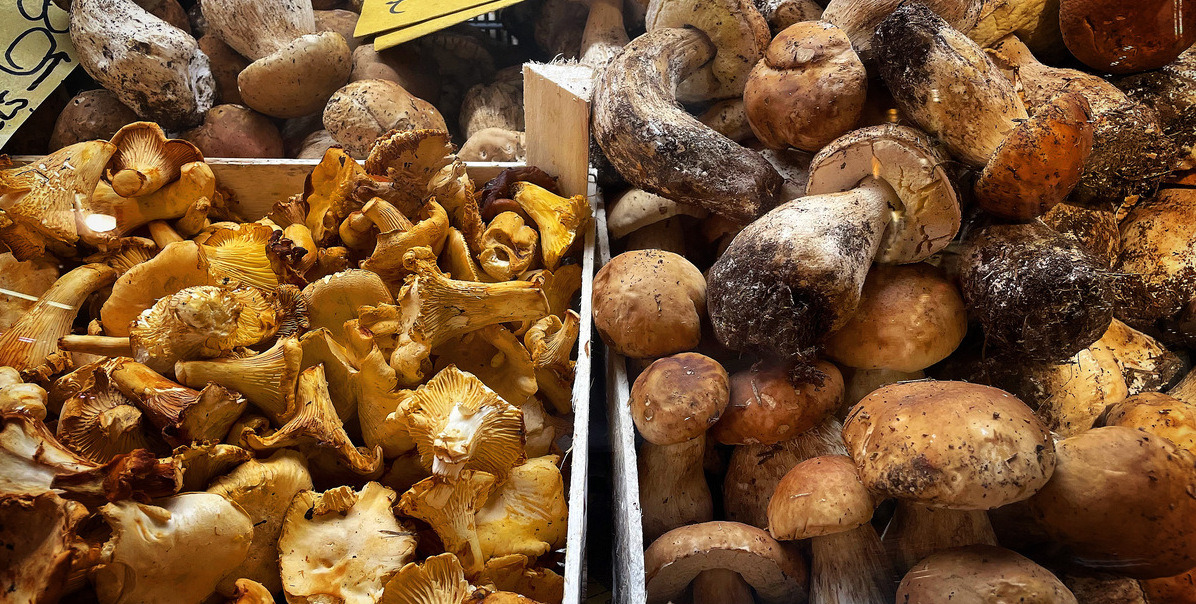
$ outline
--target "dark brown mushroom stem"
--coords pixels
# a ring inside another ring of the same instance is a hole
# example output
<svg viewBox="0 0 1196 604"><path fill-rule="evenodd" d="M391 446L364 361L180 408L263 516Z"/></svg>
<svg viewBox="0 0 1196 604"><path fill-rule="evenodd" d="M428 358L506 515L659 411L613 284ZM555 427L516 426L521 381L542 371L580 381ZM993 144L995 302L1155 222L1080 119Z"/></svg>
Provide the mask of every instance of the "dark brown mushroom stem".
<svg viewBox="0 0 1196 604"><path fill-rule="evenodd" d="M677 84L712 59L716 49L707 36L699 30L664 28L642 35L631 42L610 64L599 79L593 102L595 136L610 163L633 185L683 203L697 205L737 221L750 221L777 204L784 179L763 157L705 126L676 103Z"/></svg>

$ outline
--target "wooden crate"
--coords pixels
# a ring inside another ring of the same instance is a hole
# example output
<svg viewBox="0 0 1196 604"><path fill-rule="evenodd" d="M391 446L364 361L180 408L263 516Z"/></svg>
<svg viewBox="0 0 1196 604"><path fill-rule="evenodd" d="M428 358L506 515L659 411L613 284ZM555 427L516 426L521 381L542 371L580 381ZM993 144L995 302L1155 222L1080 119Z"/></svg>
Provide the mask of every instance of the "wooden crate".
<svg viewBox="0 0 1196 604"><path fill-rule="evenodd" d="M556 177L564 195L586 194L596 211L604 205L588 166L589 117L588 67L525 64L524 75L527 161L518 163L502 162L467 162L467 173L479 186L507 168L533 164ZM595 221L591 221L584 237L581 259L583 270L578 311L581 319L575 378L572 394L574 428L565 462L569 477L567 486L569 511L564 576L564 604L581 604L585 591L586 499L588 490L589 416L592 375L592 330L591 296L595 261ZM305 179L319 160L207 158L219 185L235 194L239 212L247 219L254 220L266 215L277 201L302 192ZM41 160L39 156L17 156L12 158L16 166Z"/></svg>

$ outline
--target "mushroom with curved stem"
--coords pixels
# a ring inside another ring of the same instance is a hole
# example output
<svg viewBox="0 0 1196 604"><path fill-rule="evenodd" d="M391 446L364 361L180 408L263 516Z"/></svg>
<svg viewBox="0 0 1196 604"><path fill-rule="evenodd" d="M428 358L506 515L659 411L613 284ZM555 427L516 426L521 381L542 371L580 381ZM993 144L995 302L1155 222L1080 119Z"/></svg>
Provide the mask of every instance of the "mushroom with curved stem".
<svg viewBox="0 0 1196 604"><path fill-rule="evenodd" d="M837 418L832 417L789 440L771 445L742 445L734 447L723 482L723 505L727 519L767 530L768 525L767 510L769 500L783 476L793 467L805 460L821 456L847 454L841 433L842 425Z"/></svg>
<svg viewBox="0 0 1196 604"><path fill-rule="evenodd" d="M116 280L117 270L101 264L87 264L71 270L58 279L38 300L26 314L0 336L0 365L11 366L20 371L30 371L51 361L52 357L60 353L59 338L68 334L79 311L90 295Z"/></svg>
<svg viewBox="0 0 1196 604"><path fill-rule="evenodd" d="M941 603L982 604L996 598L1006 598L1062 604L1077 604L1077 597L1051 572L1018 553L989 545L974 545L937 552L921 561L902 579L897 592L898 601L914 604L937 604Z"/></svg>
<svg viewBox="0 0 1196 604"><path fill-rule="evenodd" d="M528 460L512 469L507 479L492 490L488 499L476 513L476 529L481 551L485 559L518 554L533 559L566 546L566 538L568 511L565 496L564 480L558 465L559 457L552 455ZM537 502L533 506L526 502Z"/></svg>
<svg viewBox="0 0 1196 604"><path fill-rule="evenodd" d="M760 351L784 360L809 356L827 334L844 325L858 306L866 275L873 262L906 263L923 260L946 246L960 226L960 211L955 192L930 141L918 131L902 126L888 125L858 129L830 143L813 159L806 196L784 204L743 229L709 271L708 306L715 335L725 346L742 351Z"/></svg>
<svg viewBox="0 0 1196 604"><path fill-rule="evenodd" d="M637 37L617 56L599 78L594 95L594 135L609 161L632 185L681 203L696 205L738 221L749 221L774 207L784 180L762 157L710 129L675 105L677 87L681 80L709 61L716 48L700 30L665 28Z"/></svg>
<svg viewBox="0 0 1196 604"><path fill-rule="evenodd" d="M224 576L217 586L217 591L226 594L232 593L243 578L253 580L272 592L282 589L277 545L285 513L295 495L312 488L312 481L306 467L306 461L300 454L292 450L283 449L276 452L267 459L261 461L250 459L226 475L217 479L207 488L207 492L218 494L234 503L249 516L253 524L253 535L247 556L239 566Z"/></svg>
<svg viewBox="0 0 1196 604"><path fill-rule="evenodd" d="M1064 94L1045 103L1030 116L1011 83L981 48L922 4L902 6L878 25L876 39L880 71L900 108L929 133L940 137L949 150L965 164L983 169L975 187L976 199L985 211L1006 218L1025 220L1036 217L1064 199L1078 183L1093 143L1089 100L1079 93ZM1015 168L1019 176L1010 176Z"/></svg>
<svg viewBox="0 0 1196 604"><path fill-rule="evenodd" d="M1191 569L1196 558L1196 542L1191 536L1196 527L1192 513L1196 500L1187 493L1196 488L1196 471L1191 456L1163 437L1121 426L1109 426L1094 429L1060 441L1056 446L1058 462L1050 481L1027 502L1034 518L1061 549L1068 560L1094 569L1115 568L1118 574L1140 579L1172 576Z"/></svg>
<svg viewBox="0 0 1196 604"><path fill-rule="evenodd" d="M540 236L540 248L545 268L554 270L558 268L562 258L572 246L584 236L583 229L590 221L592 212L588 199L582 194L571 197L561 197L533 183L520 181L512 185L512 198L532 219L537 225Z"/></svg>
<svg viewBox="0 0 1196 604"><path fill-rule="evenodd" d="M176 445L221 439L244 410L247 402L237 394L217 385L209 384L199 391L182 386L160 375L147 366L127 358L114 359L105 369L113 385L140 408L148 421L158 428L169 443Z"/></svg>
<svg viewBox="0 0 1196 604"><path fill-rule="evenodd" d="M846 34L827 21L796 23L777 34L749 75L743 95L743 105L750 128L760 142L773 149L796 148L814 153L858 124L867 92L867 75Z"/></svg>
<svg viewBox="0 0 1196 604"><path fill-rule="evenodd" d="M143 415L140 409L114 387L105 375L106 367L99 364L93 364L78 370L92 375L84 378L90 385L65 401L60 411L56 434L60 442L77 453L98 463L107 463L117 455L131 452L136 449L154 449L142 424Z"/></svg>
<svg viewBox="0 0 1196 604"><path fill-rule="evenodd" d="M811 539L811 604L846 602L861 604L886 604L893 599L892 570L880 539L870 522L876 503L860 481L852 460L844 455L814 457L793 467L779 482L768 504L769 533L779 540Z"/></svg>
<svg viewBox="0 0 1196 604"><path fill-rule="evenodd" d="M429 201L421 209L414 223L393 206L380 198L375 198L364 205L361 213L375 224L378 230L377 243L370 257L362 262L362 268L376 273L387 282L392 291L398 290L409 271L405 266L404 255L410 250L417 247L428 247L437 255L442 249L449 225L449 215L436 201Z"/></svg>
<svg viewBox="0 0 1196 604"><path fill-rule="evenodd" d="M220 577L240 564L248 552L253 527L250 518L238 507L222 496L211 493L186 493L154 501L153 505L127 501L111 503L99 508L104 520L112 527L113 535L104 548L104 565L98 568L92 578L100 602L107 604L126 601L161 603L176 601L201 601L212 594ZM212 553L216 557L207 564L195 565L193 555L197 550Z"/></svg>
<svg viewBox="0 0 1196 604"><path fill-rule="evenodd" d="M721 568L736 572L752 587L762 604L777 604L801 601L807 589L808 577L801 555L784 547L763 530L735 522L714 521L680 527L664 534L653 542L645 552L647 603L655 604L676 600L696 576L707 570Z"/></svg>
<svg viewBox="0 0 1196 604"><path fill-rule="evenodd" d="M346 602L379 602L389 579L415 557L416 535L411 526L398 522L391 508L398 496L390 489L371 481L356 492L346 485L320 493L302 490L292 501L283 518L281 534L278 541L279 558L284 594L293 601L331 597Z"/></svg>
<svg viewBox="0 0 1196 604"><path fill-rule="evenodd" d="M661 30L689 28L702 32L715 49L709 63L702 65L692 74L685 74L677 85L677 98L685 103L734 97L742 94L751 67L761 58L771 36L767 23L750 0L714 0L698 3L689 3L676 0L653 0L649 4L645 20L646 29L650 33Z"/></svg>
<svg viewBox="0 0 1196 604"><path fill-rule="evenodd" d="M299 373L296 393L288 400L287 422L277 430L266 435L250 434L246 439L253 450L268 450L301 444L312 443L321 448L331 449L348 468L360 475L371 475L380 470L382 459L382 449L376 446L371 449L355 446L347 434L330 398L323 366L314 366Z"/></svg>
<svg viewBox="0 0 1196 604"><path fill-rule="evenodd" d="M188 141L176 139L167 139L160 126L151 122L135 122L122 127L109 141L118 148L105 171L105 176L116 194L125 197L139 197L149 195L180 176L182 166L195 161L203 161L203 156L195 146Z"/></svg>
<svg viewBox="0 0 1196 604"><path fill-rule="evenodd" d="M464 333L494 324L538 318L548 313L547 301L538 286L523 282L485 284L449 279L440 272L429 247L416 247L406 253L403 260L405 267L414 274L408 276L396 299L397 305L386 304L358 309L360 324L374 333L390 356L390 363L397 373L401 387L409 387L420 382L429 362L428 357L432 349Z"/></svg>
<svg viewBox="0 0 1196 604"><path fill-rule="evenodd" d="M242 0L202 0L203 11L211 30L230 46L253 62L238 75L238 88L245 105L268 115L285 118L304 116L319 110L334 92L348 80L351 68L351 50L341 34L329 31L317 32L310 2L298 1L279 4L266 4Z"/></svg>
<svg viewBox="0 0 1196 604"><path fill-rule="evenodd" d="M574 379L575 362L570 360L579 336L580 316L572 310L567 310L563 321L554 315L550 315L541 319L532 325L524 335L524 342L530 354L540 395L550 403L558 413L566 414L572 412L572 387Z"/></svg>
<svg viewBox="0 0 1196 604"><path fill-rule="evenodd" d="M80 62L88 73L142 117L159 123L169 129L180 129L195 125L215 102L216 88L208 58L190 35L147 12L131 0L79 0L71 3L70 37L79 54Z"/></svg>
<svg viewBox="0 0 1196 604"><path fill-rule="evenodd" d="M843 436L865 486L878 497L893 497L904 503L935 507L935 521L914 527L904 523L891 523L884 537L898 571L904 573L914 562L938 549L968 544L950 540L964 535L944 529L978 521L978 534L993 534L983 511L1029 498L1045 484L1055 466L1055 456L1049 431L1024 403L1004 391L982 385L944 381L923 381L888 385L865 397L853 408L844 426ZM948 539L932 543L918 542L931 536ZM910 471L922 478L912 481ZM885 430L874 430L877 425L888 426Z"/></svg>
<svg viewBox="0 0 1196 604"><path fill-rule="evenodd" d="M85 200L92 205L92 193L100 182L104 168L118 148L106 141L89 141L62 148L32 164L11 168L6 158L0 165L0 197L4 206L0 228L0 239L19 261L44 257L48 245L53 250L72 246L79 238L79 218L76 214L80 202Z"/></svg>
<svg viewBox="0 0 1196 604"><path fill-rule="evenodd" d="M484 506L495 484L495 476L481 471L464 470L454 480L447 482L438 481L434 478L428 478L417 483L400 498L396 508L404 514L422 520L432 527L448 552L456 555L461 562L467 576L475 576L481 572L485 560L477 530L477 514Z"/></svg>
<svg viewBox="0 0 1196 604"><path fill-rule="evenodd" d="M97 186L86 209L80 211L78 233L85 242L99 247L107 244L114 238L126 235L143 225L155 220L188 219L182 224L176 224L175 229L189 225L196 232L206 217L206 211L216 198L215 177L209 165L201 161L186 163L181 167L178 179L147 195L135 198L128 198L117 195L112 189L102 182Z"/></svg>
<svg viewBox="0 0 1196 604"><path fill-rule="evenodd" d="M293 396L297 383L303 351L294 337L278 339L271 348L257 355L246 357L231 357L206 360L183 360L176 363L173 368L174 374L182 384L195 388L202 388L210 383L219 385L241 394L251 403L277 421L283 421L287 408L287 400Z"/></svg>
<svg viewBox="0 0 1196 604"><path fill-rule="evenodd" d="M436 477L452 479L465 470L481 470L501 480L522 459L524 435L520 409L501 398L472 375L449 366L419 388L405 394L407 398L400 406L400 411L418 448L421 464Z"/></svg>

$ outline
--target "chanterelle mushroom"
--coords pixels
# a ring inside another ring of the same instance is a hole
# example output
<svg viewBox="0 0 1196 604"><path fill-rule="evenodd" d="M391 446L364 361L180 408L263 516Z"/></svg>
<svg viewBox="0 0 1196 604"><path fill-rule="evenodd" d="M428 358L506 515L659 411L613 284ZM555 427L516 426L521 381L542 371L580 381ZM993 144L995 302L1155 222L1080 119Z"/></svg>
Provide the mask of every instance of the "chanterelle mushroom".
<svg viewBox="0 0 1196 604"><path fill-rule="evenodd" d="M124 501L105 505L99 510L113 531L113 538L105 544L102 555L104 564L96 570L93 579L100 602L104 604L127 602L160 603L202 601L214 592L218 580L242 562L250 548L253 526L249 516L223 496L211 493L186 493L155 501L153 505ZM195 557L201 551L206 559L197 565Z"/></svg>
<svg viewBox="0 0 1196 604"><path fill-rule="evenodd" d="M329 31L317 32L311 2L303 0L280 3L245 0L202 0L203 12L214 32L230 46L254 62L242 71L237 78L238 88L245 105L268 115L285 118L299 117L318 111L335 91L348 80L351 69L351 50L341 34Z"/></svg>
<svg viewBox="0 0 1196 604"><path fill-rule="evenodd" d="M137 197L149 195L179 177L182 166L188 163L203 160L203 155L190 143L183 140L167 139L160 126L151 122L136 122L122 127L109 141L118 148L104 174L117 194L124 197Z"/></svg>
<svg viewBox="0 0 1196 604"><path fill-rule="evenodd" d="M488 559L514 554L521 554L533 559L565 545L568 513L565 498L563 478L557 464L557 456L546 456L530 460L512 469L506 481L494 489L489 499L476 515L477 532L482 554Z"/></svg>
<svg viewBox="0 0 1196 604"><path fill-rule="evenodd" d="M80 524L87 516L87 508L75 501L62 499L52 492L32 497L0 497L0 517L5 518L0 530L0 575L0 589L8 600L14 602L43 602L56 601L62 593L75 556L76 534Z"/></svg>
<svg viewBox="0 0 1196 604"><path fill-rule="evenodd" d="M452 479L464 469L481 470L502 478L515 466L523 455L523 435L522 414L518 408L505 401L472 375L449 366L410 394L400 407L419 450L421 463L435 475Z"/></svg>
<svg viewBox="0 0 1196 604"><path fill-rule="evenodd" d="M315 604L319 602L334 601L350 604L375 604L380 601L387 581L414 557L416 543L415 532L398 521L390 509L396 498L394 491L375 482L368 482L359 492L345 485L322 493L304 491L295 496L283 519L278 545L283 588L289 602Z"/></svg>
<svg viewBox="0 0 1196 604"><path fill-rule="evenodd" d="M71 3L70 35L82 64L88 73L143 118L153 120L172 130L196 125L215 101L216 89L208 58L189 34L152 15L131 0L79 0Z"/></svg>
<svg viewBox="0 0 1196 604"><path fill-rule="evenodd" d="M382 600L388 604L457 604L466 600L472 590L472 586L466 581L463 568L457 556L451 553L445 553L427 558L422 564L410 563L401 568L386 584Z"/></svg>
<svg viewBox="0 0 1196 604"><path fill-rule="evenodd" d="M465 470L448 482L442 482L432 477L420 481L404 494L398 504L398 508L403 514L422 520L431 526L448 552L455 554L461 561L467 575L472 577L480 573L485 560L478 536L476 515L485 503L495 484L494 476L485 472Z"/></svg>

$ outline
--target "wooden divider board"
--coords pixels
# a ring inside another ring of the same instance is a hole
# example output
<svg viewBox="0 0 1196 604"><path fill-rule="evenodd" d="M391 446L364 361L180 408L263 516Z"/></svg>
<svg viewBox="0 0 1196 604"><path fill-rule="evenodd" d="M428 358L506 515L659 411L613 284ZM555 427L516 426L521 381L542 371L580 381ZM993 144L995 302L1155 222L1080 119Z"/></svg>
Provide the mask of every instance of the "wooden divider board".
<svg viewBox="0 0 1196 604"><path fill-rule="evenodd" d="M526 165L536 165L557 178L565 195L587 194L593 208L603 208L601 196L589 172L588 159L589 118L588 90L578 87L577 70L534 69L531 94L525 93L525 114L532 117L532 123L542 124L533 142L531 130L527 134L528 146L543 163L467 162L467 173L479 186L505 169ZM595 221L591 221L584 237L581 261L583 268L579 312L581 320L573 394L574 428L570 450L566 454L570 472L568 500L569 512L564 579L564 603L580 604L584 595L585 575L585 542L588 478L589 410L592 373L592 323L591 302L596 240ZM232 192L244 217L253 221L267 214L275 202L303 192L304 181L319 160L275 159L206 158L220 186ZM41 156L16 156L11 159L16 166L41 161ZM547 106L557 103L567 104L562 108ZM579 155L578 149L585 147L585 155ZM545 128L552 121L552 129Z"/></svg>

